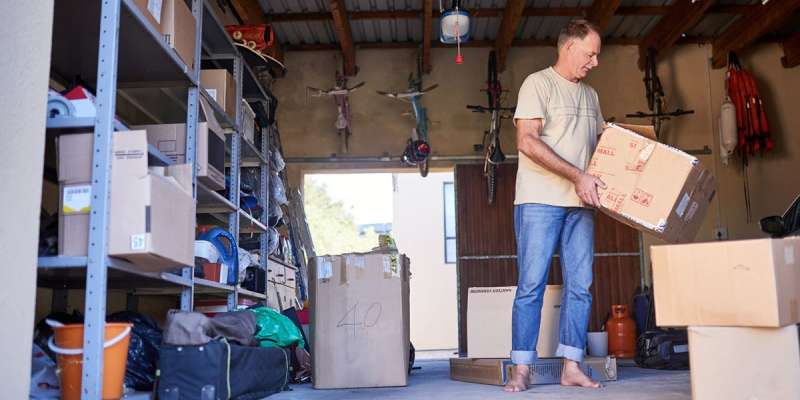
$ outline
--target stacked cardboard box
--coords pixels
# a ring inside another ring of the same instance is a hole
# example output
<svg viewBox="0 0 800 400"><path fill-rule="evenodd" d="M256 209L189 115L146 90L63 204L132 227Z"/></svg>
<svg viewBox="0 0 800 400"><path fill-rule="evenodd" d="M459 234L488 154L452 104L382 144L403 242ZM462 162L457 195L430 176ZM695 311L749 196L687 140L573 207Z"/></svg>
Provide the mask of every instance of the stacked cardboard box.
<svg viewBox="0 0 800 400"><path fill-rule="evenodd" d="M108 236L108 254L127 259L143 270L155 272L169 270L193 263L193 230L195 215L195 206L192 194L192 178L191 167L187 164L178 164L168 167L147 167L147 137L145 131L129 131L113 134L113 156L111 162L111 177ZM91 160L93 137L91 133L61 136L58 142L58 166L60 193L59 240L59 255L82 256L87 255L90 204L91 196Z"/></svg>
<svg viewBox="0 0 800 400"><path fill-rule="evenodd" d="M800 399L800 347L797 324L800 320L800 271L797 264L800 260L800 237L780 239L766 239L652 247L654 289L657 323L661 326L688 326L693 399Z"/></svg>
<svg viewBox="0 0 800 400"><path fill-rule="evenodd" d="M407 385L409 350L409 262L405 256L392 251L319 257L313 259L309 267L311 295L311 337L313 352L313 388L320 389L400 386Z"/></svg>

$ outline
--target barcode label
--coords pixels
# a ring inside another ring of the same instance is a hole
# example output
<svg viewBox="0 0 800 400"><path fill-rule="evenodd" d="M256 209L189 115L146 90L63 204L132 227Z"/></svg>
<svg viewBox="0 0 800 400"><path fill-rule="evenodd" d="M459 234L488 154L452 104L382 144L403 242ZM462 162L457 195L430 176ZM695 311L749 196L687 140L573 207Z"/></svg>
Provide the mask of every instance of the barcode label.
<svg viewBox="0 0 800 400"><path fill-rule="evenodd" d="M81 213L86 213L90 211L91 195L91 185L79 185L77 186L71 186L65 187L62 200L63 205L62 208L62 213L65 215Z"/></svg>

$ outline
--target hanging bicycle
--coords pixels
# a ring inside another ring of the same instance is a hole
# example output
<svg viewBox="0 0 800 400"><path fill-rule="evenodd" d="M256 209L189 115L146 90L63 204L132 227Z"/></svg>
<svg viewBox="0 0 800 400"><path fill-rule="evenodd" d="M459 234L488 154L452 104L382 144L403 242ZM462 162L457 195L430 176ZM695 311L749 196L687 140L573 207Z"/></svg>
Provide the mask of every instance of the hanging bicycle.
<svg viewBox="0 0 800 400"><path fill-rule="evenodd" d="M350 88L347 87L347 77L336 72L336 82L333 88L325 90L312 87L307 87L307 95L309 94L313 97L318 97L329 96L334 98L337 106L337 117L335 125L339 139L341 152L346 154L349 150L349 139L352 133L351 126L351 117L349 101L348 95L363 86L366 82L361 82Z"/></svg>
<svg viewBox="0 0 800 400"><path fill-rule="evenodd" d="M488 66L487 89L481 90L487 92L488 107L476 105L467 105L466 107L474 112L485 113L491 113L489 130L484 132L482 144L476 145L476 150L484 150L484 174L487 184L487 198L489 206L494 204L496 193L497 165L503 162L506 158L500 146L500 135L501 119L512 119L515 107L502 107L501 98L503 91L501 84L498 78L496 56L493 50L489 55Z"/></svg>
<svg viewBox="0 0 800 400"><path fill-rule="evenodd" d="M435 89L439 85L435 84L423 89L422 86L422 62L421 51L417 58L417 64L416 79L412 73L409 77L409 87L405 91L399 92L390 92L378 91L376 93L392 98L407 102L411 104L414 117L416 121L416 126L412 130L411 138L408 141L402 157L403 162L409 165L418 166L422 177L427 176L429 169L429 156L431 152L431 147L429 143L429 131L428 122L426 111L421 102L421 97L425 94Z"/></svg>
<svg viewBox="0 0 800 400"><path fill-rule="evenodd" d="M665 95L659 78L656 71L656 50L652 48L648 48L646 56L645 71L645 76L643 80L645 84L647 102L650 113L641 112L641 111L631 114L627 114L626 117L633 118L650 118L656 134L656 137L660 138L660 132L664 121L671 118L688 114L693 114L694 110L684 110L679 108L671 112L664 111L665 105L664 99Z"/></svg>

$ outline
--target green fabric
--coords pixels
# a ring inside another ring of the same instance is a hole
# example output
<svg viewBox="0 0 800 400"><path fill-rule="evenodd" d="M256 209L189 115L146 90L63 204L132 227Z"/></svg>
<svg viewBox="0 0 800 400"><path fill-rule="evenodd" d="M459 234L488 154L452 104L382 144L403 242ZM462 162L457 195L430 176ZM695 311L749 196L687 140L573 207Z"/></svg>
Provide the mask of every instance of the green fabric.
<svg viewBox="0 0 800 400"><path fill-rule="evenodd" d="M255 314L258 330L255 336L261 347L286 347L295 344L299 347L306 347L302 334L292 320L270 308L264 307L259 307L250 310Z"/></svg>

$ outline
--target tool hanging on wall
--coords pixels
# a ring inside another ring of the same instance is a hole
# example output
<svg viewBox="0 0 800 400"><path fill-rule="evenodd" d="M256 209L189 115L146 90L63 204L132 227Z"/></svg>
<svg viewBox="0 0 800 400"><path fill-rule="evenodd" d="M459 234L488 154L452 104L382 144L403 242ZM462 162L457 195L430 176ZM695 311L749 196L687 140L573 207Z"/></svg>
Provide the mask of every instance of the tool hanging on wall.
<svg viewBox="0 0 800 400"><path fill-rule="evenodd" d="M457 44L457 53L455 61L459 65L463 63L463 57L461 53L461 43L469 42L470 36L470 15L468 11L460 7L462 0L453 0L451 9L443 10L442 1L439 1L441 18L440 19L440 42L447 44Z"/></svg>
<svg viewBox="0 0 800 400"><path fill-rule="evenodd" d="M762 100L753 74L743 68L735 52L729 52L728 67L726 75L726 83L727 95L735 107L737 134L737 142L736 149L742 157L742 167L745 203L747 218L747 222L751 222L752 214L750 197L748 173L749 157L759 153L766 154L774 148Z"/></svg>

